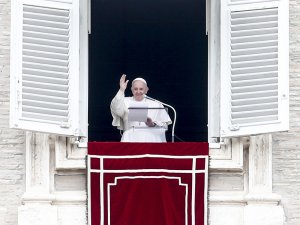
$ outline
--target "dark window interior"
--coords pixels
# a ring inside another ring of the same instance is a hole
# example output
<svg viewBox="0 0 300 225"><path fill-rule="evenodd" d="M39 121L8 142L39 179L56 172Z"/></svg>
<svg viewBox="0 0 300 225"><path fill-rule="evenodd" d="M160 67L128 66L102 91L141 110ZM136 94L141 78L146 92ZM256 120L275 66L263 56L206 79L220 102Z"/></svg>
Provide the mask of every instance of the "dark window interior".
<svg viewBox="0 0 300 225"><path fill-rule="evenodd" d="M177 122L175 127L176 141L207 141L207 69L208 59L207 40L205 22L205 0L98 0L92 2L92 28L89 37L89 141L120 141L120 132L111 125L112 119L110 112L110 102L119 88L119 79L122 73L127 74L127 78L131 81L136 77L142 77L146 79L150 88L148 95L173 106L177 111ZM167 134L167 140L171 141L171 125ZM131 95L129 86L126 92L127 97ZM169 110L172 120L174 114Z"/></svg>

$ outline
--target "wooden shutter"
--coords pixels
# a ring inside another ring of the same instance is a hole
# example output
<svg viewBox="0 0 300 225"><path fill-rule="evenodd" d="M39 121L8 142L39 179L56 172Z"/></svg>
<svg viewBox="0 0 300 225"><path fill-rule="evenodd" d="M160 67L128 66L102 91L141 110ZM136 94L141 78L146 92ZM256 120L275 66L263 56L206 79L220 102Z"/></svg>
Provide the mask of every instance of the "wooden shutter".
<svg viewBox="0 0 300 225"><path fill-rule="evenodd" d="M289 73L288 68L289 62L288 47L289 49L288 8L288 1L284 0L274 1L263 1L232 0L230 1L221 1L221 137L248 135L287 130L288 126L289 103L288 102L289 95L288 88Z"/></svg>
<svg viewBox="0 0 300 225"><path fill-rule="evenodd" d="M80 122L79 113L79 0L53 0L49 1L41 0L12 0L11 48L11 127L42 132L52 133L75 136L85 136L79 126Z"/></svg>

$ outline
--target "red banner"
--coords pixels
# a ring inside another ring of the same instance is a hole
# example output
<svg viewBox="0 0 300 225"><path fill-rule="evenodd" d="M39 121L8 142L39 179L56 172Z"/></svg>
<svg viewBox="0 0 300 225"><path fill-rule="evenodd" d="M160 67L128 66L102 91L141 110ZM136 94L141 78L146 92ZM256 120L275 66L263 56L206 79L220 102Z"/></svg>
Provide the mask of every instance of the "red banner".
<svg viewBox="0 0 300 225"><path fill-rule="evenodd" d="M208 167L208 143L124 143L92 142L88 144L88 187L89 225L207 225L207 189Z"/></svg>

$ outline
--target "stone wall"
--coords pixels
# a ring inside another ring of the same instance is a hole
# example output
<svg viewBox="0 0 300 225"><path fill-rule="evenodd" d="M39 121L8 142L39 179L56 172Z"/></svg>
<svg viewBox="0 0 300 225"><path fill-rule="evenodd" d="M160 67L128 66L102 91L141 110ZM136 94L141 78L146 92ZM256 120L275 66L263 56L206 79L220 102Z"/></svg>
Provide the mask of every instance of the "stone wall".
<svg viewBox="0 0 300 225"><path fill-rule="evenodd" d="M285 211L286 217L286 225L300 225L300 155L299 151L300 143L300 0L290 0L290 102L290 131L273 135L273 191L283 197L281 203ZM18 225L18 209L21 204L21 197L25 190L25 136L23 131L9 129L9 69L10 37L10 0L0 0L0 225ZM66 186L59 177L66 174L62 173L56 173L57 177L56 181L57 187L60 191L64 191ZM235 179L237 185L241 178L237 175L226 179ZM70 206L61 206L61 212L65 212L70 209ZM68 221L61 220L61 224L68 224ZM213 175L211 178L212 186L215 179ZM81 170L79 176L84 176ZM78 182L82 183L80 179ZM231 186L226 188L233 188Z"/></svg>
<svg viewBox="0 0 300 225"><path fill-rule="evenodd" d="M289 132L284 132L279 134L273 135L273 191L283 197L281 202L285 211L287 225L300 225L300 0L290 0L290 50L290 124L290 128Z"/></svg>
<svg viewBox="0 0 300 225"><path fill-rule="evenodd" d="M9 84L10 40L10 0L0 0L0 225L17 225L18 208L21 202L21 197L24 192L25 184L25 161L24 157L25 149L25 141L24 132L15 130L9 129L9 90L10 86Z"/></svg>

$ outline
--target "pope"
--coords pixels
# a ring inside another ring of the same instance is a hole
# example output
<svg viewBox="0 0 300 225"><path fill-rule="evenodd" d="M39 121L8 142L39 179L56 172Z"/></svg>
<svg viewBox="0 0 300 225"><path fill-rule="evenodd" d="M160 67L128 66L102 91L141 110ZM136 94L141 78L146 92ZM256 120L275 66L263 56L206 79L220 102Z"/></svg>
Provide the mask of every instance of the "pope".
<svg viewBox="0 0 300 225"><path fill-rule="evenodd" d="M147 83L145 79L139 77L134 79L131 84L132 97L125 97L125 91L127 88L129 80L126 80L126 76L127 75L123 74L120 79L119 84L119 89L117 93L113 99L112 99L110 107L112 116L113 118L112 125L123 131L121 142L166 142L165 133L168 127L172 122L167 112L159 101L154 101L146 98L146 94L148 93L149 89ZM135 121L129 121L128 116L130 106L134 106L139 103L143 103L147 105L148 111L147 119L143 122Z"/></svg>

